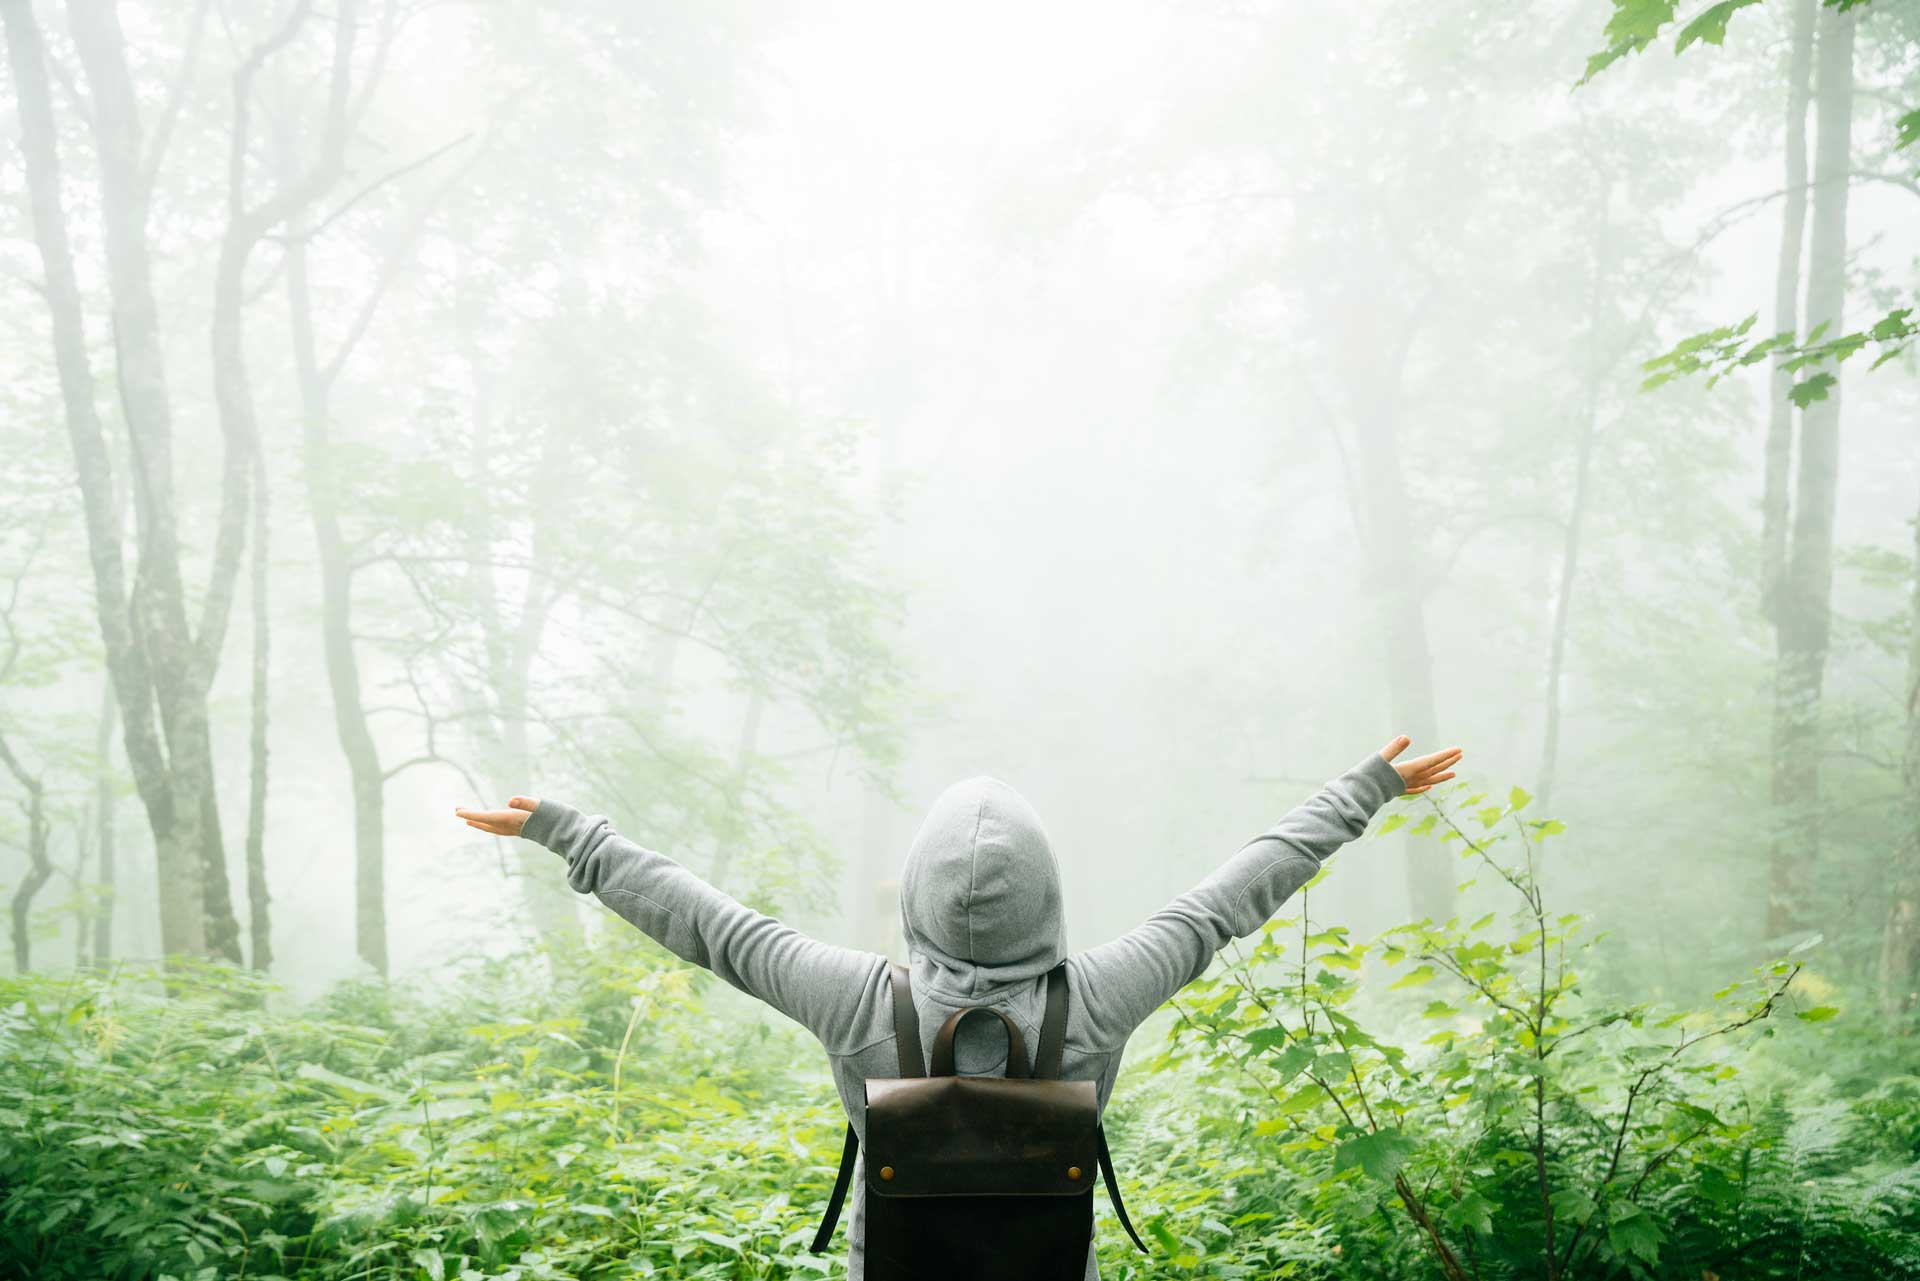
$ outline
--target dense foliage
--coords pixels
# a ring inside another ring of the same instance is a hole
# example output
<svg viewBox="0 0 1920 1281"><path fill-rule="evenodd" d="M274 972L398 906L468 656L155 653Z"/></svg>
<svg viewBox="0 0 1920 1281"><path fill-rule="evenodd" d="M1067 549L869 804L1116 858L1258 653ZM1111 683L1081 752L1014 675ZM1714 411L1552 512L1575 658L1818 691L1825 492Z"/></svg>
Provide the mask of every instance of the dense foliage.
<svg viewBox="0 0 1920 1281"><path fill-rule="evenodd" d="M1520 817L1531 797L1516 787L1502 805L1478 794L1429 805L1409 830L1437 837L1516 902L1511 913L1395 926L1370 943L1306 916L1270 922L1250 953L1211 973L1173 1002L1179 1018L1160 1069L1196 1060L1214 1075L1236 1075L1248 1088L1215 1128L1212 1147L1243 1152L1256 1168L1295 1168L1293 1216L1339 1227L1327 1246L1374 1262L1331 1269L1337 1275L1496 1277L1920 1276L1920 1151L1913 1143L1920 1078L1888 1061L1867 1072L1854 1099L1806 1061L1836 1062L1826 1031L1802 1032L1768 1057L1753 1052L1791 1010L1794 1024L1823 1029L1841 1012L1806 995L1822 983L1797 956L1773 960L1719 990L1706 1010L1667 1010L1589 990L1587 919L1548 910L1536 865L1561 823ZM1188 1237L1187 1262L1228 1243ZM1855 1048L1847 1063L1879 1063L1884 1054ZM1905 1119L1870 1139L1877 1119L1891 1113ZM1417 806L1389 816L1383 831L1407 824Z"/></svg>
<svg viewBox="0 0 1920 1281"><path fill-rule="evenodd" d="M1366 944L1300 910L1184 992L1165 1015L1165 1052L1132 1062L1109 1118L1126 1184L1158 1258L1142 1263L1108 1222L1100 1235L1106 1276L1497 1277L1920 1277L1920 1088L1906 1040L1848 1043L1843 993L1814 1000L1816 950L1761 966L1703 1011L1664 1011L1603 995L1582 969L1584 918L1548 912L1533 868L1559 824L1523 821L1518 791L1506 803L1409 801L1383 824L1433 833L1495 879L1519 904L1510 917L1399 926ZM843 1264L805 1251L837 1154L840 1119L823 1065L795 1030L739 1017L742 999L636 937L630 943L476 963L438 988L346 984L306 1010L280 1013L262 980L216 962L166 975L137 970L6 979L0 1034L0 1267L8 1275L63 1278L789 1277L839 1272Z"/></svg>

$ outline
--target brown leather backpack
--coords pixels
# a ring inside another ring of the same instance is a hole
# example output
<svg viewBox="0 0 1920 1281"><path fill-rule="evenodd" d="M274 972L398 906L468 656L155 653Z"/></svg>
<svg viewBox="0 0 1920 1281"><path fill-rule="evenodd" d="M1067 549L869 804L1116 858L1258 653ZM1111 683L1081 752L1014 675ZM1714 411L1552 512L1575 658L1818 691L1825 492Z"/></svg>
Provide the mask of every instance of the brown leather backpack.
<svg viewBox="0 0 1920 1281"><path fill-rule="evenodd" d="M1064 963L1049 973L1040 1043L1030 1073L1024 1040L1012 1018L990 1007L970 1007L949 1015L934 1038L931 1074L924 1069L908 969L892 966L892 993L900 1078L869 1078L866 1083L865 1281L925 1281L1077 1281L1084 1276L1092 1232L1093 1167L1097 1161L1116 1215L1137 1248L1145 1252L1121 1201L1100 1121L1095 1081L1060 1079L1068 995ZM999 1018L1009 1039L1006 1077L958 1076L954 1067L954 1040L960 1023L975 1015ZM858 1152L859 1138L849 1124L836 1183L812 1250L824 1251L837 1222Z"/></svg>

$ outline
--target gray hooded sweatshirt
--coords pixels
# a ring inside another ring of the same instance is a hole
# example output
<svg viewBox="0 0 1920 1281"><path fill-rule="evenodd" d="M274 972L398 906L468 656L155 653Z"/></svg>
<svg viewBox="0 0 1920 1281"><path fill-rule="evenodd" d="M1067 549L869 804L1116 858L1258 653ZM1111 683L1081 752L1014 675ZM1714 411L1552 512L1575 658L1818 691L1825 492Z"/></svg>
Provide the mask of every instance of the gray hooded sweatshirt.
<svg viewBox="0 0 1920 1281"><path fill-rule="evenodd" d="M940 1024L956 1009L983 1004L1007 1013L1021 1027L1030 1056L1038 1044L1046 974L1064 958L1070 994L1062 1076L1095 1081L1102 1109L1110 1095L1128 1037L1144 1020L1202 972L1229 939L1251 935L1343 844L1360 836L1375 813L1403 790L1398 771L1376 753L1370 754L1239 849L1224 865L1129 933L1076 955L1067 956L1059 868L1037 813L1012 786L985 776L957 783L939 796L910 846L901 882L901 907L924 1062ZM807 1029L824 1045L846 1114L864 1140L864 1080L898 1075L887 957L819 941L735 901L673 860L615 833L607 819L542 799L521 832L566 858L571 888L590 894L676 954L769 1004ZM966 1075L1005 1075L1006 1034L995 1020L971 1020L959 1030L955 1069ZM864 1177L856 1168L849 1230L851 1279L863 1278ZM1090 1249L1085 1278L1097 1281L1099 1271Z"/></svg>

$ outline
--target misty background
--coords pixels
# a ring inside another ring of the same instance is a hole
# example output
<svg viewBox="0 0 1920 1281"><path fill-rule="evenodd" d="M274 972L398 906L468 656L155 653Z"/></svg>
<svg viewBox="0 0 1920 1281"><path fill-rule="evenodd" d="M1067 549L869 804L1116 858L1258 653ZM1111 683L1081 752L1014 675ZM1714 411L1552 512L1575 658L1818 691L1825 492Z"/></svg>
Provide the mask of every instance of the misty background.
<svg viewBox="0 0 1920 1281"><path fill-rule="evenodd" d="M898 951L892 880L925 806L954 779L992 773L1035 802L1061 858L1076 949L1127 929L1394 733L1467 750L1459 799L1521 787L1568 829L1544 869L1554 900L1608 928L1609 980L1676 995L1819 932L1821 973L1900 1002L1916 949L1908 654L1920 453L1910 361L1847 363L1839 392L1789 416L1836 441L1829 598L1795 596L1784 625L1764 612L1766 435L1790 382L1761 361L1714 388L1688 377L1642 393L1643 364L1692 334L1759 313L1758 334L1812 327L1775 313L1794 186L1783 175L1799 5L1757 5L1678 58L1668 37L1575 87L1608 39L1609 5L684 5L121 3L7 3L10 75L0 95L0 429L8 462L0 532L5 631L0 879L15 899L15 965L50 971L185 950L264 967L298 1000L358 973L412 976L569 929L623 930L543 848L480 837L451 812L520 794L564 800L823 938ZM1853 28L1842 249L1793 246L1792 299L1838 278L1851 328L1900 304L1915 266L1913 161L1895 150L1916 74L1914 6L1877 2L1841 19ZM1390 837L1344 850L1311 911L1359 931L1475 907L1452 852ZM1779 627L1824 618L1813 737L1781 735ZM72 285L46 266L56 191ZM148 683L115 694L108 668L144 655ZM74 440L101 442L83 494Z"/></svg>

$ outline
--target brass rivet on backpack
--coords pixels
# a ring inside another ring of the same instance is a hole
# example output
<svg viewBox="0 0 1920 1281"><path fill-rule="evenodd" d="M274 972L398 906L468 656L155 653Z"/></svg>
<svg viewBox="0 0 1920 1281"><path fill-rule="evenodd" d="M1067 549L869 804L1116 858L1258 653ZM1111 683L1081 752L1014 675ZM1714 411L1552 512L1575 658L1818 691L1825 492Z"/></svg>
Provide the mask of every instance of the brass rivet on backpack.
<svg viewBox="0 0 1920 1281"><path fill-rule="evenodd" d="M1068 1169L1067 1175L1070 1180L1078 1180L1081 1176L1081 1168L1077 1166L1073 1166Z"/></svg>
<svg viewBox="0 0 1920 1281"><path fill-rule="evenodd" d="M894 1177L894 1169L890 1166L883 1166L880 1171L880 1176L883 1181L891 1181Z"/></svg>

